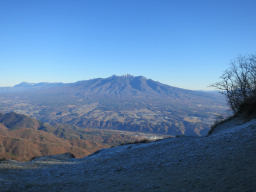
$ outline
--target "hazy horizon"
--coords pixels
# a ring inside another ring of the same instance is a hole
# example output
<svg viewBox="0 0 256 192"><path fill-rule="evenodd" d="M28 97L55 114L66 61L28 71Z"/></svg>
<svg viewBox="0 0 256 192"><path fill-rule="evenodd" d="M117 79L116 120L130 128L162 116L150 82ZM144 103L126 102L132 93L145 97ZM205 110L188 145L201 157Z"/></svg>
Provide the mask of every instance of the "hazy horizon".
<svg viewBox="0 0 256 192"><path fill-rule="evenodd" d="M231 60L240 55L245 55L255 53L256 15L255 9L256 2L252 0L227 0L205 1L201 0L191 1L186 0L176 1L158 0L136 0L122 1L112 0L80 1L62 0L50 1L13 0L0 2L0 69L1 73L0 82L0 87L12 86L21 82L63 82L67 83L96 78L105 78L114 74L121 75L129 73L136 76L141 75L168 85L193 90L212 90L209 85L217 81L222 72L227 68Z"/></svg>
<svg viewBox="0 0 256 192"><path fill-rule="evenodd" d="M3 86L0 85L0 88L9 87L13 87L23 83L33 84L46 83L62 83L66 84L70 83L74 83L82 81L92 80L93 79L98 79L96 78L92 78L88 79L83 79L76 81L71 82L67 82L57 81L59 82L53 81L49 81L45 82L47 81L31 82L25 81L19 82L15 84ZM213 88L213 87L210 86L208 87L212 89L203 90L197 89L191 89L179 87L173 85L169 85L169 84L154 80L155 79L148 78L142 75L140 75L136 76L131 74L127 74L119 75L113 74L113 75L105 77L104 76L103 79L105 78L109 78L113 76L117 76L119 77L127 75L130 75L136 77L141 76L154 81L159 82L166 85L179 88L184 89L198 91L218 91L218 90ZM103 77L98 77L98 78L102 78Z"/></svg>

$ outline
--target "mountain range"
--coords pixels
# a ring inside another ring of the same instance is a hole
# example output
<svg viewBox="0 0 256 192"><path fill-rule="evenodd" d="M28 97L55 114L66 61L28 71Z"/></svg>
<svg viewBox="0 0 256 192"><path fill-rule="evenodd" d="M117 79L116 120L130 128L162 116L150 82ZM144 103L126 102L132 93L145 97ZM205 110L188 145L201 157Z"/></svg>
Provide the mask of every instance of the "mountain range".
<svg viewBox="0 0 256 192"><path fill-rule="evenodd" d="M118 130L171 135L205 135L208 131L210 126L215 120L216 116L227 114L227 108L224 97L215 92L197 91L188 90L170 86L141 76L130 76L132 75L116 76L114 75L107 78L99 78L71 83L21 83L12 87L4 87L0 88L0 111L7 113L13 111L33 117L41 121L52 124L57 123L73 125L83 128L92 128Z"/></svg>

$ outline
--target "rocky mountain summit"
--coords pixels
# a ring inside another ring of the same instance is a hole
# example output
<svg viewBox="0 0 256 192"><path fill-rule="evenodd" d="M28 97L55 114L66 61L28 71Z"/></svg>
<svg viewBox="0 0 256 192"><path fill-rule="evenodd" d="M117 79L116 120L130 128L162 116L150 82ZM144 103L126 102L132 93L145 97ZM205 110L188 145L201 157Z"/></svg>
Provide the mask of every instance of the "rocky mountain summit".
<svg viewBox="0 0 256 192"><path fill-rule="evenodd" d="M167 192L171 191L184 192L190 191L192 192L209 191L228 192L226 191L239 192L244 191L253 192L256 188L256 157L255 153L256 143L256 119L246 121L239 117L236 117L221 124L215 128L209 136L205 137L189 137L185 136L174 138L165 139L150 143L132 144L120 146L108 149L104 149L87 157L80 159L75 159L70 155L59 156L35 159L29 162L21 163L14 161L1 161L0 166L0 191L11 191L15 192L28 191L78 191L99 192L106 191L110 192L123 191Z"/></svg>

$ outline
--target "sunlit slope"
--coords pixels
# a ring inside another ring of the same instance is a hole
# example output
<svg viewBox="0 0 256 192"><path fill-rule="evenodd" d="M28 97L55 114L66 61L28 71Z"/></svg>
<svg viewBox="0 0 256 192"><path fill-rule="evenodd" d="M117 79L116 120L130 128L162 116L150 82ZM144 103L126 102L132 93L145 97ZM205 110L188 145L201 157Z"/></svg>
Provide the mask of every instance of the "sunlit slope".
<svg viewBox="0 0 256 192"><path fill-rule="evenodd" d="M144 135L137 135L133 133L127 133L104 130L86 129L80 129L73 126L57 124L53 126L37 121L37 120L24 115L17 114L12 112L13 113L0 114L0 159L10 159L22 161L27 161L34 157L52 155L60 154L70 152L76 157L80 158L90 154L100 149L124 143L132 142L146 138L150 138L150 136Z"/></svg>

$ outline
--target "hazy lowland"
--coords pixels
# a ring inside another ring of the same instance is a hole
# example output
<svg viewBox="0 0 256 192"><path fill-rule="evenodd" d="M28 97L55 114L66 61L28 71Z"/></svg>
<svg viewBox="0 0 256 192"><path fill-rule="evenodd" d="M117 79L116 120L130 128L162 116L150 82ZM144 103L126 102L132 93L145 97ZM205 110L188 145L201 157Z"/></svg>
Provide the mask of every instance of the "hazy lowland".
<svg viewBox="0 0 256 192"><path fill-rule="evenodd" d="M22 83L12 87L1 88L0 93L1 102L0 127L0 191L91 191L145 191L149 192L162 191L216 191L221 192L232 191L255 191L256 168L255 141L256 124L254 75L247 75L242 79L239 75L244 75L244 70L253 69L255 65L247 65L245 69L243 64L225 71L220 82L212 85L222 90L223 96L216 92L194 91L168 86L144 77L124 76L114 76L67 84L61 83ZM226 79L225 74L231 75L232 78ZM233 115L227 118L232 109Z"/></svg>
<svg viewBox="0 0 256 192"><path fill-rule="evenodd" d="M67 124L83 128L112 129L126 131L130 131L170 135L206 135L211 125L215 120L216 116L227 115L228 108L224 97L216 92L193 91L169 86L141 76L136 76L126 75L124 76L112 76L108 78L100 78L72 83L40 83L36 84L30 83L21 83L13 87L0 88L0 111L4 113L14 111L18 113L27 115L43 122L47 122L53 125L56 123Z"/></svg>

